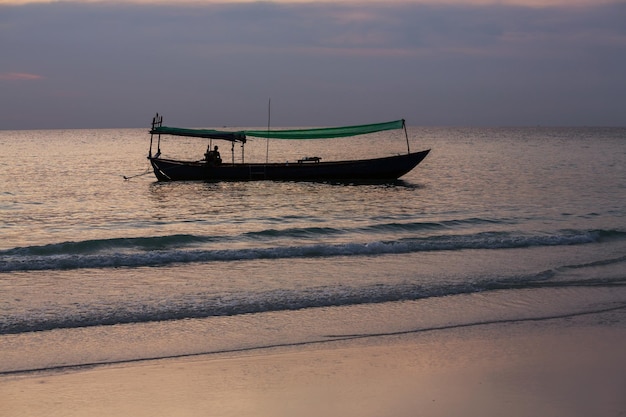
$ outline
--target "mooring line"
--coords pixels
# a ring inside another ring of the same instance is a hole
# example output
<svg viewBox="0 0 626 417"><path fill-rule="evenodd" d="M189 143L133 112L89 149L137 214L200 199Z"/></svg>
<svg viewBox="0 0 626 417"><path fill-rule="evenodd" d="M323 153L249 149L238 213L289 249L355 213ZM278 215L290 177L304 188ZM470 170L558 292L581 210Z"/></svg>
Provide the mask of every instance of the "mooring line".
<svg viewBox="0 0 626 417"><path fill-rule="evenodd" d="M133 178L135 178L141 176L146 175L151 173L151 169L149 168L147 168L145 172L135 175L131 176L127 176L123 175L123 178L127 181Z"/></svg>

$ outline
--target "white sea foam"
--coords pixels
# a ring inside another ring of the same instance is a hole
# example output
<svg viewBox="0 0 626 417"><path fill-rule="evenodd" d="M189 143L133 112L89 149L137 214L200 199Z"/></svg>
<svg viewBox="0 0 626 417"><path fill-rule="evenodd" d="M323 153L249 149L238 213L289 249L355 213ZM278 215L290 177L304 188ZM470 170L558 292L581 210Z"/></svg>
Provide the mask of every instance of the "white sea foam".
<svg viewBox="0 0 626 417"><path fill-rule="evenodd" d="M429 251L451 251L469 249L497 249L584 244L598 242L603 235L626 237L626 233L611 231L570 231L552 235L533 235L497 232L486 232L468 235L441 235L422 238L405 238L395 241L377 241L361 243L357 242L336 244L308 244L293 246L266 246L246 248L214 249L178 249L164 250L151 248L164 246L162 243L151 243L151 239L142 239L141 251L124 252L118 250L127 248L128 240L112 240L106 244L89 242L82 243L78 242L31 248L19 248L3 251L0 260L0 272L48 270L60 270L90 268L145 267L165 265L177 263L220 262L261 259L308 258L347 256L370 256L386 254L399 254ZM187 236L165 237L153 238L160 242L164 240L200 242L205 239ZM40 254L47 251L48 255Z"/></svg>

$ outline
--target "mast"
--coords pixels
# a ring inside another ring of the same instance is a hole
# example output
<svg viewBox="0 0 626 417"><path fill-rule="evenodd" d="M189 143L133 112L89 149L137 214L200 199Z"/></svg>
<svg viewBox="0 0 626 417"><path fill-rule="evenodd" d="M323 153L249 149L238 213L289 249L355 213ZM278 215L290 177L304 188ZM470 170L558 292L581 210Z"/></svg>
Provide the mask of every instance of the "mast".
<svg viewBox="0 0 626 417"><path fill-rule="evenodd" d="M266 141L266 164L268 163L269 145L269 133L270 129L271 113L271 98L269 98L268 103L268 122L267 129L268 133Z"/></svg>

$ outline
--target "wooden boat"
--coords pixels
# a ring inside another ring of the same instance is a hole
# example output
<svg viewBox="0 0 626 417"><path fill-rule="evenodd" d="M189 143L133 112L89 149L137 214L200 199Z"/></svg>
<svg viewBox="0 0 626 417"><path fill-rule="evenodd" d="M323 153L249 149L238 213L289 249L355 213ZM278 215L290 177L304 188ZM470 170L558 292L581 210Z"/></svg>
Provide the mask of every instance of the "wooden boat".
<svg viewBox="0 0 626 417"><path fill-rule="evenodd" d="M205 129L192 129L168 127L162 124L163 118L157 114L152 122L150 146L148 157L156 177L160 181L200 180L205 181L240 181L263 180L296 181L359 182L372 182L396 180L413 169L426 157L430 150L410 153L408 137L404 120L365 125L329 128L286 130L249 130L230 132ZM322 162L320 157L310 157L301 159L296 162L274 163L243 163L243 147L247 136L266 138L291 139L315 139L344 137L403 128L407 141L407 154L370 159ZM195 161L161 158L160 141L162 135L170 135L192 137L230 141L233 145L239 141L242 145L242 162L234 162L234 152L232 163L222 162L220 155L208 150L204 159ZM154 136L158 137L156 154L152 154Z"/></svg>

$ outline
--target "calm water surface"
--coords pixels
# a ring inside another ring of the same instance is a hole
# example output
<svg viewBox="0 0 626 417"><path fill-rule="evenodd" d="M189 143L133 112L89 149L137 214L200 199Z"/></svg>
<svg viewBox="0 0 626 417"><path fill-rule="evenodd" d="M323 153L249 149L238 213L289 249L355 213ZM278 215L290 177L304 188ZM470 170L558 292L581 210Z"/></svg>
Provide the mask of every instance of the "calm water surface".
<svg viewBox="0 0 626 417"><path fill-rule="evenodd" d="M409 128L411 150L433 149L420 166L395 183L370 185L276 182L187 183L159 183L147 172L148 129L21 131L0 131L3 165L0 175L0 372L59 369L66 367L324 341L360 335L402 332L505 320L521 320L626 308L626 128ZM403 132L325 141L271 141L270 161L289 161L315 155L330 160L390 155L407 151ZM171 138L162 142L163 155L200 159L207 145L203 140ZM246 161L265 161L266 141L253 139L245 146ZM219 145L224 160L231 160L230 144ZM233 151L237 160L242 156L238 145Z"/></svg>

